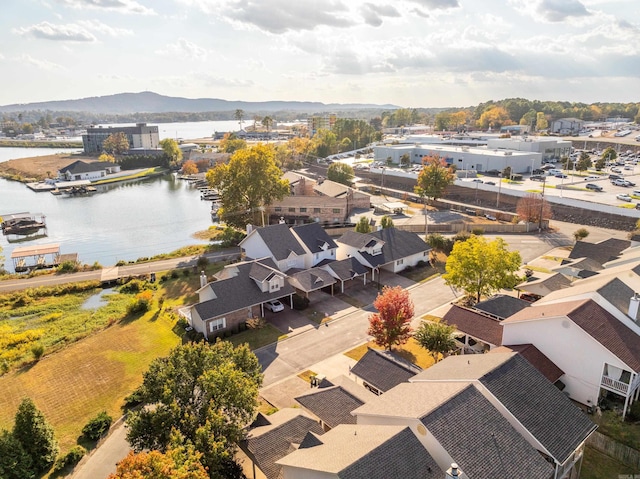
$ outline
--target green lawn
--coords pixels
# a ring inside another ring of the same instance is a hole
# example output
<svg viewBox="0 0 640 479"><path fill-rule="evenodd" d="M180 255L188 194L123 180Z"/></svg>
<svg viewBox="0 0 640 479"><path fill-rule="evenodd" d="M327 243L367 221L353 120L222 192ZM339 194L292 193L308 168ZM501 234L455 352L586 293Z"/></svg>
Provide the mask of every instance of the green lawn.
<svg viewBox="0 0 640 479"><path fill-rule="evenodd" d="M638 474L640 471L635 470L592 448L588 447L585 450L580 479L617 479L619 475Z"/></svg>

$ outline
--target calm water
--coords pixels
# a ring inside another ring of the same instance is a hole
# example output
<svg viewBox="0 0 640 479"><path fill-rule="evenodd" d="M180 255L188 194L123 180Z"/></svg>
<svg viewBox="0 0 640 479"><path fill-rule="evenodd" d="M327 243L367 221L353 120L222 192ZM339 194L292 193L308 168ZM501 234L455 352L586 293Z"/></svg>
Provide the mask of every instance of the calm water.
<svg viewBox="0 0 640 479"><path fill-rule="evenodd" d="M35 193L22 184L0 179L0 215L20 212L43 213L46 217L48 237L16 243L9 243L6 236L0 235L0 241L7 269L12 270L11 251L17 246L60 243L61 253L78 253L80 262L90 264L96 261L105 266L112 265L121 260L130 260L171 251L183 246L202 243L191 236L197 231L206 229L211 225L210 212L210 202L200 200L199 191L171 174L153 179L98 187L99 191L91 196L81 197L56 196L47 192ZM215 131L238 130L238 123L234 121L208 121L204 122L171 123L158 124L160 137L192 139L212 136ZM0 148L0 162L11 159L45 155L57 152L72 152L78 150L37 148ZM243 127L249 126L249 120L245 120Z"/></svg>

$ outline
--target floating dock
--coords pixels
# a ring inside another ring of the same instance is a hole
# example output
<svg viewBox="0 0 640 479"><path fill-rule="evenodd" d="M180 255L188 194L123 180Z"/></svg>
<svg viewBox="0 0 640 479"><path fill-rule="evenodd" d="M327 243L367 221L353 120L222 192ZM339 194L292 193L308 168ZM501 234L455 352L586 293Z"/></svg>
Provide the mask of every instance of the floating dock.
<svg viewBox="0 0 640 479"><path fill-rule="evenodd" d="M0 225L3 235L10 236L10 235L21 236L26 236L34 234L44 229L46 234L46 217L41 213L35 213L23 212L21 213L7 214L0 216Z"/></svg>
<svg viewBox="0 0 640 479"><path fill-rule="evenodd" d="M77 254L72 254L60 255L60 244L47 244L43 245L30 246L22 247L18 247L13 250L11 254L15 272L25 272L37 269L53 268L65 261L77 261Z"/></svg>

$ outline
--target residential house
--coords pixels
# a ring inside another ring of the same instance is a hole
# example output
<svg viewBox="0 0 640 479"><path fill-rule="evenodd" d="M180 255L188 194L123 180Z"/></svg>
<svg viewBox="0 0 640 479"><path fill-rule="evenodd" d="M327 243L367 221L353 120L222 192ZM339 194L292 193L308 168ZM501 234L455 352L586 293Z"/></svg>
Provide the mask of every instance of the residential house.
<svg viewBox="0 0 640 479"><path fill-rule="evenodd" d="M211 339L228 331L237 332L241 324L252 318L264 316L264 302L289 296L288 306L292 307L292 297L295 291L286 279L286 275L281 272L270 258L261 259L228 265L215 276L217 280L204 285L198 290L200 302L181 311L193 328L204 335L205 339Z"/></svg>
<svg viewBox="0 0 640 479"><path fill-rule="evenodd" d="M292 233L305 250L304 264L304 268L311 268L327 260L332 261L336 259L337 245L333 239L329 236L319 223L307 223L309 224L298 225L291 228Z"/></svg>
<svg viewBox="0 0 640 479"><path fill-rule="evenodd" d="M350 257L337 261L324 261L319 264L319 267L324 269L330 273L334 278L340 282L340 292L344 293L345 289L348 285L353 284L353 280L357 278L362 278L363 285L366 284L367 280L368 269L364 266L354 257Z"/></svg>
<svg viewBox="0 0 640 479"><path fill-rule="evenodd" d="M543 297L557 290L570 287L572 282L568 277L560 273L555 273L537 280L524 282L516 286L516 289L522 291L538 296Z"/></svg>
<svg viewBox="0 0 640 479"><path fill-rule="evenodd" d="M103 161L89 162L79 160L67 166L58 170L58 181L64 181L97 180L105 177L110 174L121 172L120 165L110 162Z"/></svg>
<svg viewBox="0 0 640 479"><path fill-rule="evenodd" d="M597 426L556 387L551 383L528 361L517 353L491 353L471 356L451 356L410 379L411 384L434 383L465 385L465 381L473 387L474 394L470 395L470 401L477 401L477 409L472 413L485 420L485 413L479 413L482 403L476 396L482 396L523 439L539 452L544 462L550 461L554 466L554 479L577 477L586 440ZM465 424L465 429L473 430L470 424L460 417L443 414L441 419L445 424L455 417L458 424ZM468 475L471 471L455 455L453 457ZM474 475L470 477L503 477L500 475L486 474ZM449 451L454 451L456 447L464 447L464 444L455 444L450 448L444 447ZM355 411L360 424L360 412L366 405ZM526 313L534 308L525 308L516 315ZM433 421L423 421L428 430ZM526 477L534 477L528 473Z"/></svg>
<svg viewBox="0 0 640 479"><path fill-rule="evenodd" d="M405 382L420 372L421 368L403 359L389 351L383 351L369 348L364 356L351 368L350 373L360 380L362 385L368 390L377 395L384 393L401 383Z"/></svg>
<svg viewBox="0 0 640 479"><path fill-rule="evenodd" d="M311 268L311 269L294 272L290 269L288 278L289 282L301 296L309 297L309 293L327 288L331 288L329 292L333 295L333 286L337 281L329 272L321 268Z"/></svg>
<svg viewBox="0 0 640 479"><path fill-rule="evenodd" d="M454 335L458 349L463 354L469 354L484 353L502 344L502 327L499 320L484 312L468 308L453 304L449 310L443 315L442 322L451 326L455 326L457 332Z"/></svg>
<svg viewBox="0 0 640 479"><path fill-rule="evenodd" d="M353 257L372 271L372 280L375 280L376 273L382 269L394 273L399 272L410 266L415 266L420 262L428 262L431 248L417 234L393 228L386 228L373 232L364 234L353 231L348 231L336 240L338 247L337 259L341 260Z"/></svg>
<svg viewBox="0 0 640 479"><path fill-rule="evenodd" d="M286 224L281 223L259 228L249 227L247 236L238 244L242 250L243 255L249 258L258 258L269 257L275 262L276 266L280 271L285 272L292 268L305 269L305 263L310 261L307 257L308 252L294 235Z"/></svg>

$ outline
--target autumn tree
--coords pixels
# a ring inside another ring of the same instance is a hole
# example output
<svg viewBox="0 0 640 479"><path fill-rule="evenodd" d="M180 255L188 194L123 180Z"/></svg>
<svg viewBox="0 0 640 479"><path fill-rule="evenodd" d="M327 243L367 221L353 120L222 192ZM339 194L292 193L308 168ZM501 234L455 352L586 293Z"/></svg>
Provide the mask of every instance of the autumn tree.
<svg viewBox="0 0 640 479"><path fill-rule="evenodd" d="M345 163L337 162L333 162L328 168L327 173L327 177L329 180L349 186L351 185L354 178L354 172L353 168L349 165Z"/></svg>
<svg viewBox="0 0 640 479"><path fill-rule="evenodd" d="M124 132L117 132L109 135L104 141L102 147L103 151L111 155L120 155L128 151L130 147L128 139Z"/></svg>
<svg viewBox="0 0 640 479"><path fill-rule="evenodd" d="M536 116L536 128L538 131L545 130L548 128L548 121L545 116L544 112L538 112Z"/></svg>
<svg viewBox="0 0 640 479"><path fill-rule="evenodd" d="M239 150L247 148L247 144L246 140L239 138L233 133L225 133L222 139L219 143L218 148L219 151L225 153L233 153Z"/></svg>
<svg viewBox="0 0 640 479"><path fill-rule="evenodd" d="M319 129L311 140L313 154L317 157L324 158L332 154L338 153L338 140L335 134L329 130L323 129Z"/></svg>
<svg viewBox="0 0 640 479"><path fill-rule="evenodd" d="M244 428L253 420L257 404L258 390L262 382L261 365L246 344L236 347L226 341L219 341L212 345L206 342L190 343L177 346L165 357L154 360L143 377L143 382L136 392L144 407L130 414L127 420L128 430L127 439L135 451L156 450L165 453L175 445L175 438L179 437L180 444L193 448L202 454L201 462L212 478L230 477L225 471L236 470L234 456L238 443L245 435Z"/></svg>
<svg viewBox="0 0 640 479"><path fill-rule="evenodd" d="M501 126L506 125L513 124L506 109L500 106L494 106L486 110L482 113L478 121L478 126L484 130L491 128L492 129L499 129Z"/></svg>
<svg viewBox="0 0 640 479"><path fill-rule="evenodd" d="M550 204L544 199L542 195L533 193L529 193L519 199L516 205L516 211L519 217L522 221L541 224L541 213L542 215L542 219L550 219L552 216L552 212Z"/></svg>
<svg viewBox="0 0 640 479"><path fill-rule="evenodd" d="M422 321L420 325L413 335L413 337L419 345L430 352L436 363L441 357L444 358L457 348L454 336L456 330L455 326L449 325L443 322Z"/></svg>
<svg viewBox="0 0 640 479"><path fill-rule="evenodd" d="M588 153L583 151L580 155L578 159L575 164L575 169L578 171L585 171L593 165L590 155Z"/></svg>
<svg viewBox="0 0 640 479"><path fill-rule="evenodd" d="M181 170L184 175L192 175L197 174L199 170L198 167L195 162L191 160L187 160L182 166Z"/></svg>
<svg viewBox="0 0 640 479"><path fill-rule="evenodd" d="M230 225L243 229L248 224L264 224L264 209L275 201L282 199L290 193L289 182L281 178L283 172L275 165L275 151L272 145L259 144L249 148L236 151L232 156L228 164L219 164L208 172L206 177L210 186L218 190L221 200L221 207L218 212L222 221Z"/></svg>
<svg viewBox="0 0 640 479"><path fill-rule="evenodd" d="M429 198L436 200L442 196L446 188L454 183L455 177L452 167L448 165L444 159L437 156L426 156L422 158L423 167L418 176L416 185L414 188L414 192L424 199Z"/></svg>
<svg viewBox="0 0 640 479"><path fill-rule="evenodd" d="M371 232L371 227L369 218L365 216L361 216L357 223L356 224L355 230L356 232L365 234Z"/></svg>
<svg viewBox="0 0 640 479"><path fill-rule="evenodd" d="M516 274L521 265L521 257L518 251L512 252L508 251L506 242L501 238L490 241L481 236L471 235L468 240L455 243L445 265L446 274L442 277L447 284L463 290L467 294L474 297L479 302L483 296L487 296L503 288L512 288L520 281L520 277Z"/></svg>
<svg viewBox="0 0 640 479"><path fill-rule="evenodd" d="M390 215L384 215L381 219L380 222L380 226L384 229L391 228L395 227L392 219Z"/></svg>
<svg viewBox="0 0 640 479"><path fill-rule="evenodd" d="M171 165L175 165L179 164L182 159L183 154L178 144L175 140L170 138L167 138L160 141L160 145L165 155L168 159Z"/></svg>
<svg viewBox="0 0 640 479"><path fill-rule="evenodd" d="M409 295L408 291L399 286L393 287L385 286L382 291L377 297L373 304L378 313L370 314L368 334L372 336L375 343L387 350L391 350L394 345L400 345L406 343L410 337L411 331L411 327L410 323L414 313L414 307Z"/></svg>
<svg viewBox="0 0 640 479"><path fill-rule="evenodd" d="M35 471L44 471L54 463L58 453L58 445L54 435L54 431L51 425L47 421L43 413L39 410L31 399L25 397L20 404L16 413L14 425L12 433L14 438L21 444L23 449L31 458L33 462L33 467Z"/></svg>
<svg viewBox="0 0 640 479"><path fill-rule="evenodd" d="M202 455L191 446L169 448L165 454L156 450L136 453L132 451L122 460L117 465L116 472L108 476L109 479L208 479L209 475L201 463Z"/></svg>
<svg viewBox="0 0 640 479"><path fill-rule="evenodd" d="M114 156L106 153L99 154L98 161L105 162L109 162L113 163L116 161Z"/></svg>

